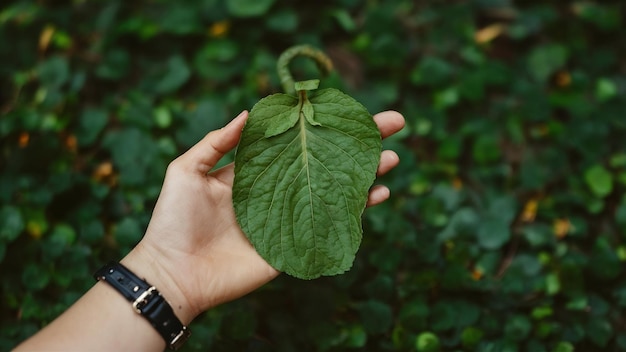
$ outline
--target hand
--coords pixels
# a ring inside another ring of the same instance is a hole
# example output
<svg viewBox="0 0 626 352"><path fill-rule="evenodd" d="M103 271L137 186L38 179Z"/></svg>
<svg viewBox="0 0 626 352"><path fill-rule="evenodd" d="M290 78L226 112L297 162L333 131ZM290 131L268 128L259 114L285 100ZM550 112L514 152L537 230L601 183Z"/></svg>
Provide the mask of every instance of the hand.
<svg viewBox="0 0 626 352"><path fill-rule="evenodd" d="M244 111L222 129L211 132L192 148L172 162L168 167L163 187L144 238L122 262L161 291L164 297L169 300L178 316L184 324L188 324L194 317L213 306L241 297L275 278L279 273L260 257L237 224L231 198L234 170L233 163L209 173L220 159L237 145L248 114ZM404 118L397 112L389 111L375 115L374 119L384 139L404 128ZM398 164L399 158L395 152L388 150L382 152L377 175L383 175ZM372 206L381 203L389 197L389 189L378 184L370 190L367 206Z"/></svg>

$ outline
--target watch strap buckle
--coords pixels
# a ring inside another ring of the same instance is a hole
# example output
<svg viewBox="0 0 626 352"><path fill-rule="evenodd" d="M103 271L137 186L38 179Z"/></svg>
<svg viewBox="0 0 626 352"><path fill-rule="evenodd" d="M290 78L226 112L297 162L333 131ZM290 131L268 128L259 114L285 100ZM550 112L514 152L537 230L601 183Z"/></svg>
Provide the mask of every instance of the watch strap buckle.
<svg viewBox="0 0 626 352"><path fill-rule="evenodd" d="M169 348L173 350L178 350L187 341L191 334L191 331L185 326L183 326L180 332L173 338L169 344Z"/></svg>
<svg viewBox="0 0 626 352"><path fill-rule="evenodd" d="M142 313L142 308L146 306L148 302L148 300L156 290L155 286L151 286L138 297L137 298L132 304L132 306L135 311L140 314Z"/></svg>

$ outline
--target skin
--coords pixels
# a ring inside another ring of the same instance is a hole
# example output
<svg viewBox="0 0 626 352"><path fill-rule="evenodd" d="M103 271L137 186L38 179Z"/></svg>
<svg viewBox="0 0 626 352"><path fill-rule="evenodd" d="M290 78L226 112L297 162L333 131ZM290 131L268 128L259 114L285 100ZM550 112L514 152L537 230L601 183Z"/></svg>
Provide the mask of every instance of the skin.
<svg viewBox="0 0 626 352"><path fill-rule="evenodd" d="M247 239L236 222L231 199L234 164L212 170L219 160L237 145L248 114L245 110L224 128L208 133L201 141L168 165L163 186L145 235L136 247L121 260L126 267L155 286L168 301L183 324L187 325L199 314L215 306L238 298L259 288L280 274L261 258ZM117 292L105 283L98 282L82 297L63 314L32 337L17 347L15 351L61 351L162 350L166 347L163 340L147 321L132 310L129 303ZM387 111L375 115L374 119L384 139L404 128L404 118L397 112ZM384 175L399 163L399 156L389 149L382 153L377 175ZM383 185L375 185L370 191L367 206L377 205L389 198L390 190Z"/></svg>

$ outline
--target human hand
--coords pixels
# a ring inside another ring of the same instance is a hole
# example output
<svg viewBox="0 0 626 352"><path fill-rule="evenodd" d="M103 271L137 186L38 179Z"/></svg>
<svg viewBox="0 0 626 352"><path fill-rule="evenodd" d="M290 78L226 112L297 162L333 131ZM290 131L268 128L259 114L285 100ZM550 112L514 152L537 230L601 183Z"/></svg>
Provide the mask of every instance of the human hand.
<svg viewBox="0 0 626 352"><path fill-rule="evenodd" d="M188 324L194 317L213 306L238 298L256 289L276 277L279 273L260 257L239 227L235 217L231 197L234 174L234 167L232 163L220 169L211 171L220 159L237 145L248 114L244 111L222 129L210 132L199 142L169 165L162 189L144 238L122 262L140 276L146 277L149 282L160 290L164 297L170 301L177 315L184 324ZM388 111L377 114L373 117L384 139L404 128L404 118L398 112ZM382 152L377 175L382 176L399 163L398 155L389 149ZM382 185L376 185L370 190L367 206L378 205L389 197L389 189Z"/></svg>

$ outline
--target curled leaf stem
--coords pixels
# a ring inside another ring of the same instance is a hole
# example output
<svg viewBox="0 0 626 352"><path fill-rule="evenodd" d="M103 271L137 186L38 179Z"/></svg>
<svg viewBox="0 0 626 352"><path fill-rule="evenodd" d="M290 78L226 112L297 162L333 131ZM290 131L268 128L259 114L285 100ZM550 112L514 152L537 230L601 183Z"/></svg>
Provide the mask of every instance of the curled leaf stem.
<svg viewBox="0 0 626 352"><path fill-rule="evenodd" d="M296 93L294 85L295 83L293 76L288 68L290 63L296 56L304 56L313 59L322 73L327 75L333 68L332 62L328 56L318 49L309 45L297 45L288 49L282 53L277 62L277 70L284 92L291 95L295 95Z"/></svg>

